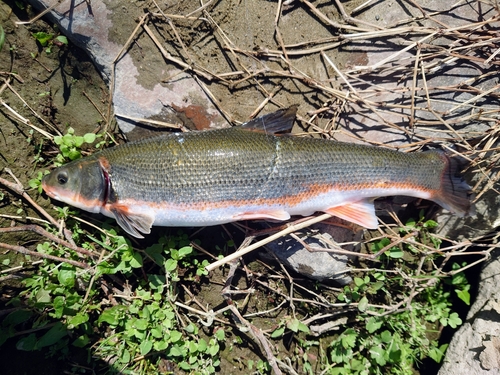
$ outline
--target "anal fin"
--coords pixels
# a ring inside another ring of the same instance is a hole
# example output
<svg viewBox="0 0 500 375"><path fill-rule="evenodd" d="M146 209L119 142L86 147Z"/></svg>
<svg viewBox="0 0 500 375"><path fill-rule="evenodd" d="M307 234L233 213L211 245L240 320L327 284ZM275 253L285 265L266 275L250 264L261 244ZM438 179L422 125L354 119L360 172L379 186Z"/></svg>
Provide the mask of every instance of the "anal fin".
<svg viewBox="0 0 500 375"><path fill-rule="evenodd" d="M367 201L360 201L330 208L323 211L340 218L354 223L369 229L376 229L378 226L378 221L376 216L373 202Z"/></svg>
<svg viewBox="0 0 500 375"><path fill-rule="evenodd" d="M150 215L142 213L133 213L129 211L127 207L118 205L113 206L109 209L113 214L117 222L120 226L124 230L129 234L134 237L139 238L144 238L143 234L148 234L151 232L151 228L154 221L154 217Z"/></svg>

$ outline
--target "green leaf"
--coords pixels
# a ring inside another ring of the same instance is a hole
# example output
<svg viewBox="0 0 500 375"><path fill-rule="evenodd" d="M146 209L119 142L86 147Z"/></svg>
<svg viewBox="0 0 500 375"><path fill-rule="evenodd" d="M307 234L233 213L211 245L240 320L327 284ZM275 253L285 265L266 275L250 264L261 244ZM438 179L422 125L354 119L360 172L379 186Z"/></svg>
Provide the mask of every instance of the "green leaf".
<svg viewBox="0 0 500 375"><path fill-rule="evenodd" d="M378 346L377 346L370 348L370 350L369 350L371 358L375 360L376 361L378 365L383 366L386 364L386 360L384 357L385 352L384 349Z"/></svg>
<svg viewBox="0 0 500 375"><path fill-rule="evenodd" d="M85 142L89 144L94 142L96 138L96 134L92 133L86 133L83 137Z"/></svg>
<svg viewBox="0 0 500 375"><path fill-rule="evenodd" d="M58 40L61 44L62 43L66 45L68 44L68 41L66 37L62 35L60 35L54 39Z"/></svg>
<svg viewBox="0 0 500 375"><path fill-rule="evenodd" d="M308 333L310 332L309 328L305 324L300 321L299 320L299 324L298 327L299 331L303 332Z"/></svg>
<svg viewBox="0 0 500 375"><path fill-rule="evenodd" d="M51 302L51 298L50 293L48 290L40 289L36 294L35 296L36 300L37 303L42 304L47 304Z"/></svg>
<svg viewBox="0 0 500 375"><path fill-rule="evenodd" d="M184 354L180 347L176 345L175 345L170 348L169 354L173 356L184 356Z"/></svg>
<svg viewBox="0 0 500 375"><path fill-rule="evenodd" d="M170 341L173 343L180 341L182 337L182 333L178 331L171 331L170 334Z"/></svg>
<svg viewBox="0 0 500 375"><path fill-rule="evenodd" d="M43 47L47 46L48 42L53 39L53 36L54 35L43 32L36 32L38 33L33 33L32 35Z"/></svg>
<svg viewBox="0 0 500 375"><path fill-rule="evenodd" d="M391 242L388 238L384 238L379 241L372 244L371 247L372 252L377 252L384 248L386 246L390 244Z"/></svg>
<svg viewBox="0 0 500 375"><path fill-rule="evenodd" d="M356 344L357 335L355 331L351 328L344 331L345 332L341 335L341 339L342 347L346 349L349 348L353 348Z"/></svg>
<svg viewBox="0 0 500 375"><path fill-rule="evenodd" d="M363 296L359 302L358 305L358 310L362 312L366 311L369 302L366 296Z"/></svg>
<svg viewBox="0 0 500 375"><path fill-rule="evenodd" d="M375 292L379 290L384 287L384 282L382 281L376 281L370 285L370 289L374 291Z"/></svg>
<svg viewBox="0 0 500 375"><path fill-rule="evenodd" d="M71 265L64 263L59 271L58 275L57 276L60 284L70 288L74 287L75 283L76 273L75 267Z"/></svg>
<svg viewBox="0 0 500 375"><path fill-rule="evenodd" d="M163 337L163 333L161 328L159 327L153 327L150 331L150 332L153 337L158 339Z"/></svg>
<svg viewBox="0 0 500 375"><path fill-rule="evenodd" d="M163 351L167 349L169 345L169 343L165 341L154 341L153 347L155 351Z"/></svg>
<svg viewBox="0 0 500 375"><path fill-rule="evenodd" d="M73 161L73 160L77 160L77 159L81 158L81 154L80 151L75 148L72 148L68 150L67 155L68 158Z"/></svg>
<svg viewBox="0 0 500 375"><path fill-rule="evenodd" d="M117 305L103 311L100 315L98 319L98 323L106 322L112 326L116 326L119 324L121 316L123 311L126 310L126 307L122 305Z"/></svg>
<svg viewBox="0 0 500 375"><path fill-rule="evenodd" d="M415 219L411 218L406 222L406 224L405 225L410 228L414 228L416 224L416 223Z"/></svg>
<svg viewBox="0 0 500 375"><path fill-rule="evenodd" d="M148 321L144 319L137 319L134 323L134 327L139 330L146 330L148 327Z"/></svg>
<svg viewBox="0 0 500 375"><path fill-rule="evenodd" d="M55 316L58 320L59 319L62 317L65 305L65 298L62 296L58 296L54 298L53 305L55 312Z"/></svg>
<svg viewBox="0 0 500 375"><path fill-rule="evenodd" d="M154 262L158 265L162 266L164 261L163 250L163 246L160 244L155 244L145 249L145 251L148 256L152 258Z"/></svg>
<svg viewBox="0 0 500 375"><path fill-rule="evenodd" d="M392 338L392 335L390 331L386 330L381 333L380 337L383 342L387 343L391 342Z"/></svg>
<svg viewBox="0 0 500 375"><path fill-rule="evenodd" d="M272 332L271 337L272 338L277 338L282 336L284 332L285 328L286 327L281 327L277 329Z"/></svg>
<svg viewBox="0 0 500 375"><path fill-rule="evenodd" d="M22 323L26 321L32 317L32 312L28 310L24 310L20 309L22 310L16 310L7 315L3 321L2 322L2 326L5 327L10 326L14 326L20 323Z"/></svg>
<svg viewBox="0 0 500 375"><path fill-rule="evenodd" d="M396 259L401 258L404 256L404 252L400 248L394 247L390 249L385 253L391 258L392 258Z"/></svg>
<svg viewBox="0 0 500 375"><path fill-rule="evenodd" d="M148 340L143 340L139 346L140 351L141 355L147 355L151 350L153 346L152 342Z"/></svg>
<svg viewBox="0 0 500 375"><path fill-rule="evenodd" d="M193 250L191 246L186 246L179 249L178 253L179 259L181 259L188 255L192 253Z"/></svg>
<svg viewBox="0 0 500 375"><path fill-rule="evenodd" d="M294 332L298 332L299 328L299 323L300 323L298 319L296 318L295 318L291 320L287 323L287 328Z"/></svg>
<svg viewBox="0 0 500 375"><path fill-rule="evenodd" d="M35 349L36 341L36 335L32 332L30 335L19 340L16 344L16 348L17 350L28 351L32 351Z"/></svg>
<svg viewBox="0 0 500 375"><path fill-rule="evenodd" d="M78 337L78 338L73 341L72 345L79 348L82 348L88 345L90 341L89 337L85 334Z"/></svg>
<svg viewBox="0 0 500 375"><path fill-rule="evenodd" d="M61 339L67 335L67 330L65 326L61 322L57 322L53 327L40 338L36 344L36 348L38 349L55 344Z"/></svg>
<svg viewBox="0 0 500 375"><path fill-rule="evenodd" d="M358 277L355 277L354 280L355 285L359 287L360 286L364 285L365 284L364 280Z"/></svg>
<svg viewBox="0 0 500 375"><path fill-rule="evenodd" d="M131 258L130 263L131 267L135 268L139 268L142 267L143 263L143 260L141 254L138 252L134 252L132 255L132 260Z"/></svg>
<svg viewBox="0 0 500 375"><path fill-rule="evenodd" d="M120 361L123 363L129 363L131 359L131 356L129 351L125 349L124 348L120 359Z"/></svg>
<svg viewBox="0 0 500 375"><path fill-rule="evenodd" d="M219 350L220 349L219 344L216 343L208 348L208 354L214 357L218 354Z"/></svg>
<svg viewBox="0 0 500 375"><path fill-rule="evenodd" d="M5 40L5 33L3 28L0 24L0 51L2 50Z"/></svg>
<svg viewBox="0 0 500 375"><path fill-rule="evenodd" d="M215 332L215 337L220 341L224 341L225 339L225 333L224 329L221 328L219 329Z"/></svg>
<svg viewBox="0 0 500 375"><path fill-rule="evenodd" d="M462 321L458 314L455 312L454 312L449 316L448 320L448 324L451 328L455 328L463 323L462 322Z"/></svg>
<svg viewBox="0 0 500 375"><path fill-rule="evenodd" d="M177 266L177 261L173 259L167 259L165 263L165 270L168 272L172 272L176 270Z"/></svg>
<svg viewBox="0 0 500 375"><path fill-rule="evenodd" d="M69 329L73 329L78 326L82 324L87 322L89 319L89 315L85 313L78 313L78 314L71 318L68 322L68 327Z"/></svg>
<svg viewBox="0 0 500 375"><path fill-rule="evenodd" d="M436 221L432 220L426 220L428 221L424 222L423 226L426 228L434 228L438 226L438 223Z"/></svg>
<svg viewBox="0 0 500 375"><path fill-rule="evenodd" d="M460 298L466 305L470 306L470 295L469 291L464 289L462 290L455 289L455 291L459 299Z"/></svg>
<svg viewBox="0 0 500 375"><path fill-rule="evenodd" d="M202 338L200 338L198 342L198 350L201 354L202 353L206 351L208 346L206 341Z"/></svg>
<svg viewBox="0 0 500 375"><path fill-rule="evenodd" d="M73 139L73 143L75 147L79 148L83 145L84 141L84 137L82 136L75 136Z"/></svg>
<svg viewBox="0 0 500 375"><path fill-rule="evenodd" d="M377 321L379 320L375 317L369 317L366 323L366 329L367 329L369 333L373 333L379 329L382 325L383 324L382 321Z"/></svg>
<svg viewBox="0 0 500 375"><path fill-rule="evenodd" d="M192 354L197 352L198 350L198 346L194 341L190 341L188 344L189 353L191 353ZM191 358L193 358L192 356ZM196 358L195 356L194 358Z"/></svg>

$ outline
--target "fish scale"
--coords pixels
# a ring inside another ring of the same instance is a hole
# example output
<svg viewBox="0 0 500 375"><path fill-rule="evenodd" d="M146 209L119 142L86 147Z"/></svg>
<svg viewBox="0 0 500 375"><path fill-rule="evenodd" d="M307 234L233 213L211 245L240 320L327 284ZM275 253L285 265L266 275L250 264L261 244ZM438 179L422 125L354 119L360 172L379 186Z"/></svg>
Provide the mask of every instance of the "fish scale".
<svg viewBox="0 0 500 375"><path fill-rule="evenodd" d="M192 132L179 136L169 135L109 149L95 156L106 158L111 166L109 173L116 196L123 199L140 196L146 201L169 200L188 204L209 199L214 202L233 200L273 199L281 197L295 196L309 191L311 183L317 185L328 184L349 190L353 186L377 187L379 180L391 183L405 183L411 186L429 190L439 190L441 182L440 172L447 163L441 152L404 153L382 148L355 145L326 140L271 135L239 129L222 129L202 133ZM217 152L212 152L215 143ZM226 142L218 142L222 138Z"/></svg>
<svg viewBox="0 0 500 375"><path fill-rule="evenodd" d="M247 219L287 220L291 215L309 215L316 211L323 211L370 228L378 226L373 205L373 198L391 195L406 195L431 200L461 216L472 213L470 198L470 188L459 175L460 165L457 160L440 151L405 153L381 147L345 143L322 139L273 134L274 129L292 127L295 111L286 110L265 116L241 127L188 133L173 133L106 149L82 160L75 161L57 169L43 179L42 184L48 195L80 208L114 217L127 232L137 237L149 232L152 225L169 226L195 226L212 225Z"/></svg>

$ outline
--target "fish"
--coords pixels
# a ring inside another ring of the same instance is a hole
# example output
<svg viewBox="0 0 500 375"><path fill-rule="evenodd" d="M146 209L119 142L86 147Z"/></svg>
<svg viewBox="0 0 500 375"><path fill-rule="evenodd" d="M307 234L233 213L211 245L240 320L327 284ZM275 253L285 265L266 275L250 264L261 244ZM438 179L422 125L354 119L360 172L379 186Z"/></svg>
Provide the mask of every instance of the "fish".
<svg viewBox="0 0 500 375"><path fill-rule="evenodd" d="M461 175L461 161L439 150L406 153L384 147L340 142L327 139L279 134L291 130L298 109L294 106L254 119L240 126L195 132L176 132L127 143L106 149L56 168L42 179L43 190L50 197L81 209L114 218L121 228L131 236L141 238L150 233L152 226L194 227L215 225L244 220L284 221L295 215L309 216L316 212L324 212L370 229L379 227L374 205L375 198L402 195L429 200L462 217L473 214L472 193L470 187Z"/></svg>

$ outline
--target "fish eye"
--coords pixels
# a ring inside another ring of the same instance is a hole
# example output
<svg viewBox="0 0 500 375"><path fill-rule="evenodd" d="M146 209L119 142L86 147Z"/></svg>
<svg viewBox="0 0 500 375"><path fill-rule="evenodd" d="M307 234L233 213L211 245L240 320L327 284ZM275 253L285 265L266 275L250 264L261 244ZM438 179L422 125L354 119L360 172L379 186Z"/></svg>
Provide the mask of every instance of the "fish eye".
<svg viewBox="0 0 500 375"><path fill-rule="evenodd" d="M68 180L68 176L66 172L60 172L59 174L58 172L57 179L58 183L62 185L66 184Z"/></svg>

